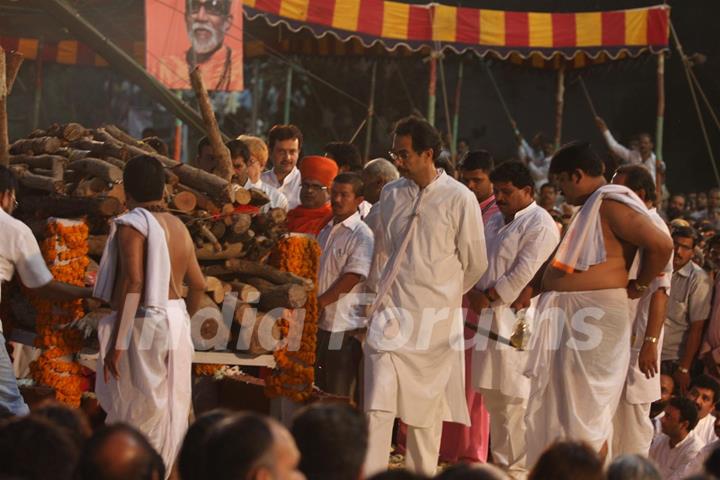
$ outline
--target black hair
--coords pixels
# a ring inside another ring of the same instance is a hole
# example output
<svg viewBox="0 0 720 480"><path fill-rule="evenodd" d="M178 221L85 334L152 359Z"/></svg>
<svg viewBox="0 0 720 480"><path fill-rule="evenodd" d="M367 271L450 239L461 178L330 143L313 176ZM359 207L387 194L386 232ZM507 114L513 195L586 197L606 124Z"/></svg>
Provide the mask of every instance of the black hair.
<svg viewBox="0 0 720 480"><path fill-rule="evenodd" d="M433 149L433 161L437 160L442 148L442 140L438 131L432 125L422 118L415 116L408 116L398 121L394 127L394 135L399 136L411 135L412 143L412 148L416 153L420 153L428 149Z"/></svg>
<svg viewBox="0 0 720 480"><path fill-rule="evenodd" d="M101 428L87 441L80 460L77 471L77 480L152 480L156 478L164 478L166 469L162 458L143 434L133 427L124 423L116 423ZM122 471L109 471L104 455L115 454L104 451L107 444L115 435L126 435L132 438L141 448L142 453L135 458L118 468Z"/></svg>
<svg viewBox="0 0 720 480"><path fill-rule="evenodd" d="M325 145L324 150L326 156L334 160L340 168L346 167L349 171L356 171L362 169L362 159L358 148L353 144L346 142L332 142Z"/></svg>
<svg viewBox="0 0 720 480"><path fill-rule="evenodd" d="M236 139L232 139L226 143L226 146L229 150L231 159L242 157L247 164L250 158L250 154L249 150L247 146L243 141Z"/></svg>
<svg viewBox="0 0 720 480"><path fill-rule="evenodd" d="M206 445L206 465L205 478L211 478L219 480L247 479L251 470L257 466L257 462L270 452L274 443L274 438L268 421L260 415L252 413L246 413L232 417L220 422L210 433Z"/></svg>
<svg viewBox="0 0 720 480"><path fill-rule="evenodd" d="M457 167L462 171L482 170L489 173L494 167L494 160L492 155L486 150L475 150L467 153Z"/></svg>
<svg viewBox="0 0 720 480"><path fill-rule="evenodd" d="M19 186L19 182L15 173L8 167L0 164L0 195L8 191L17 191Z"/></svg>
<svg viewBox="0 0 720 480"><path fill-rule="evenodd" d="M65 429L58 426L46 418L31 415L9 419L0 424L0 478L21 478L25 480L44 480L50 478L60 480L72 480L79 455L79 450Z"/></svg>
<svg viewBox="0 0 720 480"><path fill-rule="evenodd" d="M706 374L702 374L693 378L690 384L690 388L694 387L699 388L707 389L713 391L713 403L717 403L720 399L720 385L715 379L710 376Z"/></svg>
<svg viewBox="0 0 720 480"><path fill-rule="evenodd" d="M276 125L271 128L268 134L268 144L270 151L272 151L276 142L281 141L294 139L298 139L298 149L302 149L303 139L303 135L301 131L297 126L290 124L286 125Z"/></svg>
<svg viewBox="0 0 720 480"><path fill-rule="evenodd" d="M548 479L559 480L573 480L581 478L587 480L604 480L603 463L595 450L583 442L571 441L558 441L547 448L529 473L528 480L544 480Z"/></svg>
<svg viewBox="0 0 720 480"><path fill-rule="evenodd" d="M345 172L339 174L333 179L333 183L348 184L352 185L354 194L357 196L364 196L364 183L361 175L357 173L353 172Z"/></svg>
<svg viewBox="0 0 720 480"><path fill-rule="evenodd" d="M213 428L220 422L230 416L231 412L220 409L216 409L205 413L199 416L190 426L184 438L178 457L178 467L180 475L183 480L201 480L205 478L206 472L205 459L207 454L207 450L206 446L209 435Z"/></svg>
<svg viewBox="0 0 720 480"><path fill-rule="evenodd" d="M555 175L563 173L571 174L577 170L581 170L586 174L592 177L599 177L603 175L603 163L599 156L593 151L589 142L585 141L574 141L564 145L557 150L552 157L549 173Z"/></svg>
<svg viewBox="0 0 720 480"><path fill-rule="evenodd" d="M657 198L655 181L653 179L648 169L642 165L621 165L616 171L616 175L620 174L626 176L626 181L625 186L635 192L642 190L645 192L645 200L655 204Z"/></svg>
<svg viewBox="0 0 720 480"><path fill-rule="evenodd" d="M492 170L489 177L490 177L491 182L509 182L519 189L529 186L532 192L534 189L534 181L528 167L523 163L515 161L509 161L501 164Z"/></svg>
<svg viewBox="0 0 720 480"><path fill-rule="evenodd" d="M680 414L680 422L687 421L688 423L688 431L694 430L698 422L698 410L695 403L687 398L683 397L673 397L669 400L668 405L678 410Z"/></svg>
<svg viewBox="0 0 720 480"><path fill-rule="evenodd" d="M368 429L364 414L349 405L342 403L313 404L302 410L294 419L291 430L301 455L299 468L308 479L321 480L354 480L359 478L365 459L368 442Z"/></svg>
<svg viewBox="0 0 720 480"><path fill-rule="evenodd" d="M698 237L696 230L692 227L688 227L680 226L681 227L676 227L672 229L671 235L674 239L676 237L687 238L691 238L693 241L693 246L697 245Z"/></svg>
<svg viewBox="0 0 720 480"><path fill-rule="evenodd" d="M204 148L211 145L209 138L206 136L204 136L198 141L197 146L197 155L201 155L202 153L203 148Z"/></svg>
<svg viewBox="0 0 720 480"><path fill-rule="evenodd" d="M125 192L134 200L138 202L144 202L162 200L165 186L165 171L163 166L160 161L153 157L148 155L139 155L127 162L123 174L123 179Z"/></svg>
<svg viewBox="0 0 720 480"><path fill-rule="evenodd" d="M167 144L163 140L156 136L151 136L143 138L143 143L147 144L152 148L158 153L162 155L167 156L169 151Z"/></svg>
<svg viewBox="0 0 720 480"><path fill-rule="evenodd" d="M34 415L45 418L57 426L65 430L74 442L79 451L83 448L85 443L92 433L91 427L89 422L82 410L70 407L62 403L53 401L45 403L32 411Z"/></svg>
<svg viewBox="0 0 720 480"><path fill-rule="evenodd" d="M557 192L557 188L555 184L550 182L544 182L540 187L540 191L541 191L546 188L552 188L553 190L553 191Z"/></svg>

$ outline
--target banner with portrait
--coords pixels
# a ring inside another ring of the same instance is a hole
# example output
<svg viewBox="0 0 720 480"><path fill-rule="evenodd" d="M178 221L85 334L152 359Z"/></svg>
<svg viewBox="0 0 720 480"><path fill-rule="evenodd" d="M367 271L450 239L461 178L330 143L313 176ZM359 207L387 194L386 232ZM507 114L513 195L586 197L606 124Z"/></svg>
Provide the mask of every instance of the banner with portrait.
<svg viewBox="0 0 720 480"><path fill-rule="evenodd" d="M146 0L146 69L167 87L173 89L190 89L189 72L196 66L200 69L205 86L208 90L237 91L243 89L243 25L242 0Z"/></svg>

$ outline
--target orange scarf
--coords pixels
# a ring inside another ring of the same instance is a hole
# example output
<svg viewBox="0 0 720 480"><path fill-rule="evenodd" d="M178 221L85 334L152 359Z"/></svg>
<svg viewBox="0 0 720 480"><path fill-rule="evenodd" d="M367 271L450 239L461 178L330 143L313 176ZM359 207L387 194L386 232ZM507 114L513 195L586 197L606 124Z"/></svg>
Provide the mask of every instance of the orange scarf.
<svg viewBox="0 0 720 480"><path fill-rule="evenodd" d="M332 218L332 206L328 203L321 207L312 209L301 206L299 206L289 211L287 215L287 224L289 232L317 235L321 230Z"/></svg>

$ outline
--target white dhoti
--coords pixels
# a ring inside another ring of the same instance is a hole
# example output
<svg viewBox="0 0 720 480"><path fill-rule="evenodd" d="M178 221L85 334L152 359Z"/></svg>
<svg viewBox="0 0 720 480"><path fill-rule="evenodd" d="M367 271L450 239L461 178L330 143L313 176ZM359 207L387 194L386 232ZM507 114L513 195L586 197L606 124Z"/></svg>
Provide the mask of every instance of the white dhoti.
<svg viewBox="0 0 720 480"><path fill-rule="evenodd" d="M128 423L142 432L161 455L169 472L172 467L187 429L191 402L191 378L192 358L194 350L190 333L190 320L183 300L168 300L166 309L152 307L139 309L132 329L127 351L122 354L118 367L119 376L117 380L111 376L106 384L103 374L103 364L117 314L114 312L101 320L98 327L100 346L95 390L100 404L107 413L106 424L121 422Z"/></svg>
<svg viewBox="0 0 720 480"><path fill-rule="evenodd" d="M558 439L583 440L599 451L610 437L613 419L627 376L630 353L631 320L629 313L626 289L608 289L593 291L571 292L547 292L541 295L535 318L536 331L532 335L533 342L527 373L532 379L526 418L527 432L528 464L533 465L548 446Z"/></svg>

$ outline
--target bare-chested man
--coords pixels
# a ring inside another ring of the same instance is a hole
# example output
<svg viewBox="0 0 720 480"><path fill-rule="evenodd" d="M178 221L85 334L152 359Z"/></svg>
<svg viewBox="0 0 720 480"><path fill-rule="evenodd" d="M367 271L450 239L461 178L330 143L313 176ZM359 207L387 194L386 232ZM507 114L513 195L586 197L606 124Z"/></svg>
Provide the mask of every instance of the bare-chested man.
<svg viewBox="0 0 720 480"><path fill-rule="evenodd" d="M98 273L95 296L111 303L113 313L101 321L98 330L101 348L96 383L96 392L101 405L108 414L106 423L127 422L143 432L161 455L169 472L186 431L191 401L191 369L193 350L188 312L195 313L205 287L205 281L197 261L190 234L179 219L166 212L162 199L165 178L163 166L153 157L139 156L128 162L124 171L124 187L130 212L114 220ZM188 285L187 308L182 298L183 284Z"/></svg>
<svg viewBox="0 0 720 480"><path fill-rule="evenodd" d="M585 441L605 455L613 417L625 382L629 362L631 325L628 297L639 298L666 265L672 251L672 243L654 225L644 204L628 188L618 185L607 185L603 175L603 164L587 142L571 142L554 154L550 169L569 204L582 206L542 276L542 292L535 317L534 342L528 369L531 380L531 389L526 419L527 425L528 465L534 464L547 446L560 437ZM628 282L628 271L639 248L641 257L636 280Z"/></svg>

